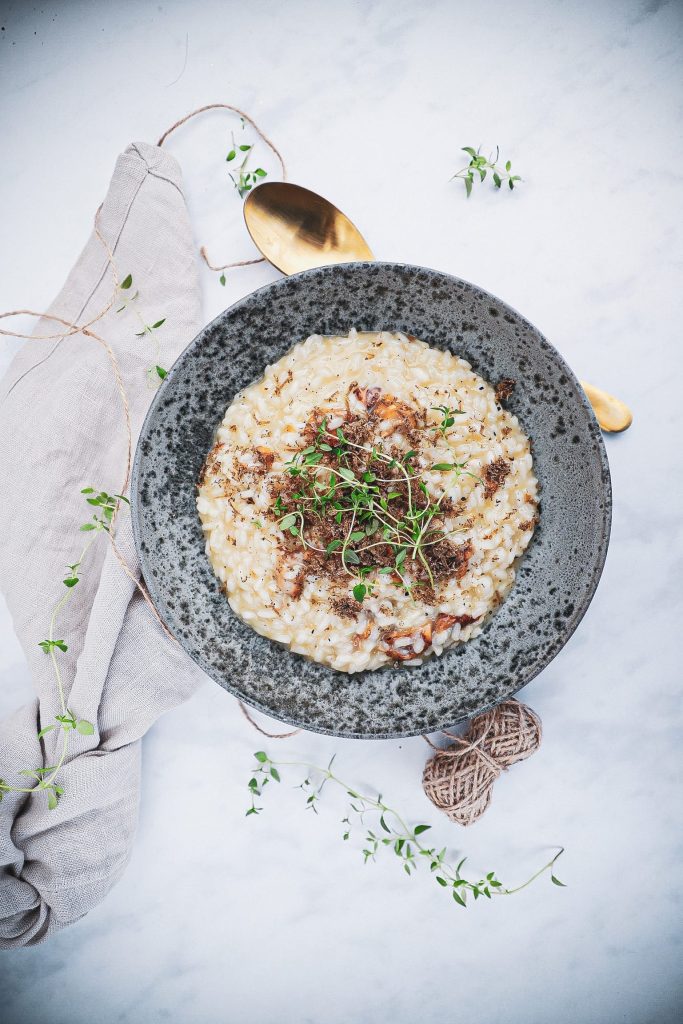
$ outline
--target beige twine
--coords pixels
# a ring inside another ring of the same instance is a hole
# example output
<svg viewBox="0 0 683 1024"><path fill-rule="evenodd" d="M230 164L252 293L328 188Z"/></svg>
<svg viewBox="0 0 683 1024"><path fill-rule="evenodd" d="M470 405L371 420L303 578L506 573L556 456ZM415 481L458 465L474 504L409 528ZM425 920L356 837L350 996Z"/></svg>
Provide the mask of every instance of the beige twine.
<svg viewBox="0 0 683 1024"><path fill-rule="evenodd" d="M132 461L132 436L129 404L123 383L118 362L112 349L104 339L89 329L89 325L100 319L113 305L113 298L101 313L91 320L88 325L79 325L52 314L37 312L25 309L0 313L0 319L21 315L26 315L59 323L68 329L64 332L48 335L30 335L0 328L0 335L35 340L58 340L80 333L98 342L105 350L113 371L123 410L126 435L126 456L125 471L119 493L125 494L129 484ZM115 555L121 566L140 592L167 636L174 639L162 621L145 588L125 560L114 540L113 529L119 509L119 503L117 503L107 535ZM96 227L96 232L99 238L99 232Z"/></svg>
<svg viewBox="0 0 683 1024"><path fill-rule="evenodd" d="M220 103L215 103L200 107L174 123L170 128L165 131L157 143L160 148L171 133L195 116L213 109L226 109L238 115L251 125L261 139L270 149L280 163L283 181L287 181L287 174L284 159L275 145L265 134L251 117L243 111L232 105ZM211 271L219 271L266 262L265 258L261 257L231 262L224 265L216 265L209 259L206 249L203 245L200 249L200 254Z"/></svg>
<svg viewBox="0 0 683 1024"><path fill-rule="evenodd" d="M444 734L453 740L452 744L444 748L437 748L428 738L423 737L437 753L426 763L423 774L423 787L428 798L454 822L466 827L478 820L489 806L492 796L493 784L500 774L511 765L532 755L540 745L542 733L541 721L532 709L517 700L511 699L472 719L465 734L460 737L444 730Z"/></svg>

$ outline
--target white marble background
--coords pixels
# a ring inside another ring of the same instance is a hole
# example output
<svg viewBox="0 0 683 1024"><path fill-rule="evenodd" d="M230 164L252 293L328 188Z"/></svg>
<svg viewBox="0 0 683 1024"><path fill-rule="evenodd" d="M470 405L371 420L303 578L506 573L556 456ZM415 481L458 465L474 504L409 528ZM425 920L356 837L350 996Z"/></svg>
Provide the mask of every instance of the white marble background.
<svg viewBox="0 0 683 1024"><path fill-rule="evenodd" d="M161 721L146 741L139 836L127 874L102 907L45 946L2 954L0 993L3 1024L196 1022L200 1024L373 1024L438 1021L447 1024L641 1024L681 1020L680 676L681 584L681 367L682 5L674 0L571 0L314 2L307 0L0 3L0 120L2 132L0 309L46 306L84 243L119 151L132 139L154 141L167 125L192 107L219 100L240 104L260 121L284 152L292 179L329 195L358 222L379 257L420 263L461 275L500 295L541 327L580 374L626 398L636 413L631 432L607 440L616 497L612 543L601 587L579 631L552 665L522 695L544 718L542 751L498 782L491 811L467 833L433 813L419 785L426 749L422 740L362 743L303 735L269 751L321 760L336 752L339 771L353 784L378 788L413 819L433 822L435 838L513 883L541 862L552 843L567 846L558 873L569 887L557 890L546 879L515 897L461 911L427 876L408 879L391 859L363 868L359 850L340 841L341 802L331 796L317 819L303 811L300 793L287 787L268 793L263 816L244 819L251 753L262 745L228 695L209 682L190 704ZM220 260L252 253L224 164L229 122L219 114L185 129L170 144L183 166L197 238ZM526 181L513 196L481 188L469 201L448 175L461 165L460 145L502 147ZM0 714L26 700L31 684L6 613L1 617ZM233 273L226 288L204 273L205 319L277 274L263 266Z"/></svg>

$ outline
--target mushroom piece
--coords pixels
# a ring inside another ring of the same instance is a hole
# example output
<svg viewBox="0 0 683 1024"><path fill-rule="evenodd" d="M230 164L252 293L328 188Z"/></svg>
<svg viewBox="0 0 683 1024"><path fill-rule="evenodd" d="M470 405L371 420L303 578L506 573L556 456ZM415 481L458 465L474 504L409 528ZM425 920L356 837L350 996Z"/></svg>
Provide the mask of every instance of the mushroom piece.
<svg viewBox="0 0 683 1024"><path fill-rule="evenodd" d="M428 621L423 626L388 632L384 637L387 655L394 660L409 660L419 655L430 644L432 635L432 624Z"/></svg>
<svg viewBox="0 0 683 1024"><path fill-rule="evenodd" d="M463 626L469 625L477 621L479 617L473 617L467 614L455 615L440 613L433 622L429 621L422 626L388 632L384 635L385 651L388 656L395 660L407 661L422 654L431 643L433 634L445 631L456 624Z"/></svg>
<svg viewBox="0 0 683 1024"><path fill-rule="evenodd" d="M440 613L434 623L434 632L442 632L456 624L465 626L476 622L478 617L473 617L469 615L465 614L458 616L444 613Z"/></svg>
<svg viewBox="0 0 683 1024"><path fill-rule="evenodd" d="M275 452L271 449L264 446L258 446L254 449L260 462L262 467L266 470L270 470L273 464L275 456Z"/></svg>
<svg viewBox="0 0 683 1024"><path fill-rule="evenodd" d="M393 399L387 395L379 399L374 407L373 412L376 417L384 422L382 433L393 431L401 425L413 430L417 425L416 415L409 406L397 399Z"/></svg>
<svg viewBox="0 0 683 1024"><path fill-rule="evenodd" d="M303 589L305 574L305 565L293 555L285 555L280 561L276 575L276 581L281 590L290 597L295 600L300 596Z"/></svg>
<svg viewBox="0 0 683 1024"><path fill-rule="evenodd" d="M362 387L355 383L349 389L347 403L349 410L356 415L361 414L368 414L374 409L378 402L382 393L382 389L376 386L366 387Z"/></svg>

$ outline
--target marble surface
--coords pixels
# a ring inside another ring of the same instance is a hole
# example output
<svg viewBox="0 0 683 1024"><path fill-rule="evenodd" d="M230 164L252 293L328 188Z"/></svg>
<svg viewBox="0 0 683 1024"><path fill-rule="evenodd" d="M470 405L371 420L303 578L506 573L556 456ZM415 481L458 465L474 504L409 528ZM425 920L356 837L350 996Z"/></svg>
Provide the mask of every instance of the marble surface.
<svg viewBox="0 0 683 1024"><path fill-rule="evenodd" d="M131 139L153 140L184 111L210 101L236 102L259 120L285 153L291 178L330 196L359 223L378 257L430 265L479 283L519 309L552 340L578 373L624 397L635 410L633 430L608 440L615 501L611 548L600 589L581 627L561 654L522 694L544 720L542 751L497 782L494 804L479 824L465 833L433 813L420 788L424 741L353 742L302 734L280 745L257 738L229 696L209 682L190 704L161 720L146 740L139 834L127 875L100 908L44 946L0 955L1 1019L8 1024L159 1021L302 1024L429 1022L598 1024L671 1022L681 1019L680 673L681 559L680 353L682 233L681 43L683 8L676 0L587 0L583 2L350 2L124 2L0 3L0 82L2 135L0 309L46 306L84 243L117 154ZM558 870L566 890L541 880L517 896L460 911L427 876L408 879L390 859L363 867L358 843L340 841L344 801L330 793L317 818L303 811L301 792L286 785L267 795L262 816L244 818L251 752L262 746L286 759L337 759L338 770L351 784L380 790L412 820L429 820L437 843L468 854L474 871L495 868L505 881L520 882L558 842L567 848ZM214 115L178 134L171 145L182 164L197 238L220 261L252 254L224 165L228 120ZM448 175L461 165L460 145L499 145L526 180L513 196L479 188L469 201ZM31 682L5 612L0 618L0 714L27 699ZM232 273L225 288L204 273L205 319L277 274L264 265Z"/></svg>

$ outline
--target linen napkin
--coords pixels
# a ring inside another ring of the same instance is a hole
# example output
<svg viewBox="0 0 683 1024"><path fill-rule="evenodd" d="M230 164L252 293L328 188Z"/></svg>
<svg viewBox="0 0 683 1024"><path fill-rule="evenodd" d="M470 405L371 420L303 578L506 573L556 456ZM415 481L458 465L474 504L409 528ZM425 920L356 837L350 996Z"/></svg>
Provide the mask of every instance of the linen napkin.
<svg viewBox="0 0 683 1024"><path fill-rule="evenodd" d="M141 738L161 713L185 701L205 678L178 646L169 642L103 534L98 534L81 569L81 579L59 617L56 635L69 649L58 653L69 710L96 725L93 735L72 734L66 762L57 779L65 793L51 811L45 794L7 793L0 804L0 948L35 944L84 915L104 897L123 872L131 851L139 804ZM76 334L56 341L29 340L14 359L0 393L0 473L5 495L0 505L0 581L35 683L36 697L0 725L0 777L13 786L33 783L18 771L56 764L62 741L57 729L38 741L37 730L52 723L61 709L51 659L38 645L47 635L52 608L65 591L63 581L90 533L78 532L94 511L80 492L86 485L113 494L121 489L127 448L122 402L107 355L94 339ZM146 368L159 364L167 369L200 328L200 292L192 237L178 163L159 147L136 142L119 157L98 221L99 231L112 252L122 283L130 273L129 307L117 312L120 301L92 328L110 344L118 362L131 413L134 443L153 393ZM103 243L94 232L49 313L84 324L105 307L113 292L112 270ZM116 542L130 569L139 574L129 515L124 509L116 520ZM34 334L56 334L59 326L42 319ZM150 325L165 322L140 338L141 322Z"/></svg>

